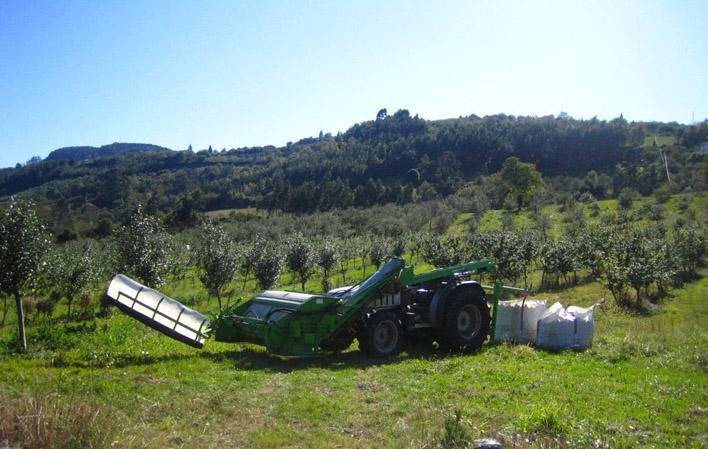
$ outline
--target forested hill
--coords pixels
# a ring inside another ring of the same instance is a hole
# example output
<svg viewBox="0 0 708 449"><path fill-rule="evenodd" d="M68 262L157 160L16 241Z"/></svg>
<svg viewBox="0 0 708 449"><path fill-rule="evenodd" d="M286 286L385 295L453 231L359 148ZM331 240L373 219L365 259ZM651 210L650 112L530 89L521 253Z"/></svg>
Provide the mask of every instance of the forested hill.
<svg viewBox="0 0 708 449"><path fill-rule="evenodd" d="M0 170L0 195L5 196L25 192L54 213L64 216L68 210L75 216L108 216L114 218L140 202L155 212L179 214L181 210L205 210L254 207L298 213L391 202L404 203L442 197L454 193L468 181L484 182L485 176L496 173L504 161L512 156L533 164L546 177L573 176L575 181L556 182L556 185L575 193L587 191L599 199L628 188L647 194L666 181L666 168L660 155L664 153L676 189L703 189L705 184L705 158L697 149L698 144L708 139L708 122L693 127L670 123L629 123L621 117L610 121L578 120L568 117L471 116L430 122L401 109L390 116L382 109L374 120L359 123L339 135L322 134L280 147L267 146L226 150L128 152L79 161L54 157L14 169Z"/></svg>
<svg viewBox="0 0 708 449"><path fill-rule="evenodd" d="M101 157L130 153L137 153L158 152L171 151L170 149L156 145L139 143L121 143L115 142L115 143L99 147L85 146L64 147L53 151L47 156L46 160L69 160L80 161L94 159Z"/></svg>

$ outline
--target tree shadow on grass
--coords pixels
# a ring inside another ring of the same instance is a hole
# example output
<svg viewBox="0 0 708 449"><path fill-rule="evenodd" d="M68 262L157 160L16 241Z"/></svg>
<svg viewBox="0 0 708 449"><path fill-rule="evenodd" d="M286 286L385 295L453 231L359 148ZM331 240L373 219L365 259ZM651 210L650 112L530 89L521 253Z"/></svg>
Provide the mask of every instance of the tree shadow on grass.
<svg viewBox="0 0 708 449"><path fill-rule="evenodd" d="M206 352L199 355L217 362L230 362L234 364L234 368L241 370L260 371L276 373L287 373L304 369L317 368L333 370L352 369L363 369L374 366L394 365L410 359L434 360L446 358L453 355L448 352L435 348L431 345L417 344L407 345L405 352L393 357L381 358L370 357L357 350L351 349L344 352L334 353L324 353L320 355L305 357L287 357L270 354L264 351L246 347L230 351L214 353Z"/></svg>
<svg viewBox="0 0 708 449"><path fill-rule="evenodd" d="M322 354L305 357L288 357L271 354L262 349L258 349L246 344L235 344L233 350L214 352L205 351L156 355L148 354L113 354L96 359L74 360L65 360L59 359L50 361L49 365L53 367L97 368L103 366L122 368L143 366L197 359L204 359L217 363L232 364L234 370L259 371L271 373L288 373L305 369L318 368L331 370L356 369L364 369L375 366L395 365L412 359L434 361L458 356L461 354L444 350L429 343L416 342L407 344L402 353L393 357L377 358L368 356L353 348L343 352ZM493 347L489 345L480 352Z"/></svg>

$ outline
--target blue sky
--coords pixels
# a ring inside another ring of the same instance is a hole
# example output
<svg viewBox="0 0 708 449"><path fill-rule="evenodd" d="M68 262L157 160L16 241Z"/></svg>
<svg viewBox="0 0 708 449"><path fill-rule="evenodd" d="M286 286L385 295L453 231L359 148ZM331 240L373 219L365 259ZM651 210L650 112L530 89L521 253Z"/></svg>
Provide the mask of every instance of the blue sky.
<svg viewBox="0 0 708 449"><path fill-rule="evenodd" d="M631 2L434 1L278 1L21 1L1 0L0 5L0 167L13 165L62 146L107 144L115 141L152 143L176 149L226 148L284 143L324 132L344 131L352 124L374 118L379 108L406 109L428 119L487 114L544 115L565 111L577 118L613 118L623 113L626 119L690 122L692 111L698 121L708 116L708 1Z"/></svg>

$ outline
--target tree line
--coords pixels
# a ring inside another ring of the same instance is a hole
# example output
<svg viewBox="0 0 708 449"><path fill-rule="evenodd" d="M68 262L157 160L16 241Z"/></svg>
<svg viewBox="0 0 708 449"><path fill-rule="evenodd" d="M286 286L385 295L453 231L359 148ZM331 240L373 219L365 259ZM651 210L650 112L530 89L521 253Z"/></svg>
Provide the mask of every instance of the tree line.
<svg viewBox="0 0 708 449"><path fill-rule="evenodd" d="M406 204L446 197L501 170L505 161L512 157L533 165L548 181L546 188L575 195L587 193L596 198L616 197L624 188L647 195L666 184L667 170L672 177L671 193L690 189L694 191L705 189L705 157L694 149L705 137L706 124L691 127L675 124L629 123L621 117L613 120L578 120L560 117L469 116L451 120L427 121L402 109L393 114L378 115L376 120L362 122L335 136L325 134L279 147L257 147L217 151L211 150L128 154L83 161L46 160L15 169L0 170L0 195L9 195L30 190L31 197L50 210L45 213L57 235L66 228L75 234L95 231L88 227L103 218L114 220L125 217L140 201L149 212L168 216L175 228L192 226L194 213L209 210L252 207L266 210L301 213L393 203ZM654 146L644 142L651 132L675 138L675 144ZM73 216L78 225L65 222Z"/></svg>

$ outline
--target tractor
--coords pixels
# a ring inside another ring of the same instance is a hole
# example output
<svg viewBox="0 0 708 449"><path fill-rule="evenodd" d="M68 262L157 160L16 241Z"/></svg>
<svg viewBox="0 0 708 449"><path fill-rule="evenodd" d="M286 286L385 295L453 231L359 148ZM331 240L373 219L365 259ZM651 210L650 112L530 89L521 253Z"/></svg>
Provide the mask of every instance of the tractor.
<svg viewBox="0 0 708 449"><path fill-rule="evenodd" d="M400 353L406 341L421 340L437 341L440 346L461 352L476 352L494 330L497 303L502 291L521 292L526 290L499 285L485 286L471 278L495 270L494 263L486 260L437 269L419 274L401 258L392 258L361 283L336 289L320 294L267 290L244 302L223 308L212 320L172 299L121 274L116 275L111 282L105 296L106 301L115 305L127 314L170 337L197 348L202 348L208 337L223 342L249 342L265 346L269 353L287 356L305 356L345 350L356 340L361 351L372 357L387 357Z"/></svg>

